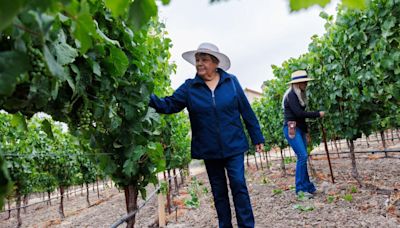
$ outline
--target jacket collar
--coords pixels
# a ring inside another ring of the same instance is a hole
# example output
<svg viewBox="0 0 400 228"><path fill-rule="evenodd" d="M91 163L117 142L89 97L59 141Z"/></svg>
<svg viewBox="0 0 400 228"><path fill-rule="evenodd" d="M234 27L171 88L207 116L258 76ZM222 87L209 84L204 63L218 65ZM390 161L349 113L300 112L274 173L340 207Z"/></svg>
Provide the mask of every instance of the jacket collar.
<svg viewBox="0 0 400 228"><path fill-rule="evenodd" d="M230 74L220 68L217 68L218 72L220 75L220 79L218 83L218 85L222 84L225 80L232 77ZM204 80L198 75L196 74L195 78L193 80L193 84L205 84Z"/></svg>

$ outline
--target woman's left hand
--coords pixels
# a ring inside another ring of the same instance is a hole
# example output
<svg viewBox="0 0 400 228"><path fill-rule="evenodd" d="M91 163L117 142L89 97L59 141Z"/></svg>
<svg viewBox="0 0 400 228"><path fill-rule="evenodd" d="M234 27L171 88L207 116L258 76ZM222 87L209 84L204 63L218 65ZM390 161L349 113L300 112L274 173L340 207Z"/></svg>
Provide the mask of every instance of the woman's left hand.
<svg viewBox="0 0 400 228"><path fill-rule="evenodd" d="M260 152L259 153L264 151L264 145L265 144L261 143L256 145L255 144L256 152Z"/></svg>

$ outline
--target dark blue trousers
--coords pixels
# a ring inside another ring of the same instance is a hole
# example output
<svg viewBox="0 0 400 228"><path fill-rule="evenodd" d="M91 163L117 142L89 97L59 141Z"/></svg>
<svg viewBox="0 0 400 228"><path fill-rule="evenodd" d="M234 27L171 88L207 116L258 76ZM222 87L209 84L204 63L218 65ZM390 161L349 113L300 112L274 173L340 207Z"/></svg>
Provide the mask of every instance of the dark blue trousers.
<svg viewBox="0 0 400 228"><path fill-rule="evenodd" d="M244 154L240 154L232 157L221 159L210 159L204 160L210 183L212 190L215 205L217 212L220 228L228 228L232 227L230 205L228 193L226 173L227 173L234 203L237 221L239 227L254 227L254 218L244 175Z"/></svg>

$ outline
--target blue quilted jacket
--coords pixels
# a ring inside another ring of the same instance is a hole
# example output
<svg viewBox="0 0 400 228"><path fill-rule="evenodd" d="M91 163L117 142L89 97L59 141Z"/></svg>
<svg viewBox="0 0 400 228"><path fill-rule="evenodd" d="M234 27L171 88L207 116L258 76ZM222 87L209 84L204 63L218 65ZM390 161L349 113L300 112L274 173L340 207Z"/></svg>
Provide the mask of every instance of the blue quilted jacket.
<svg viewBox="0 0 400 228"><path fill-rule="evenodd" d="M236 77L218 68L220 75L220 80L215 90L211 91L201 77L196 75L194 79L188 79L170 96L163 98L159 98L155 95L151 95L150 106L156 109L157 112L167 114L176 113L187 107L189 114L192 132L192 141L191 148L192 158L199 159L220 159L240 154L247 151L249 147L240 116L242 117L248 131L253 144L265 143L261 132L258 121Z"/></svg>

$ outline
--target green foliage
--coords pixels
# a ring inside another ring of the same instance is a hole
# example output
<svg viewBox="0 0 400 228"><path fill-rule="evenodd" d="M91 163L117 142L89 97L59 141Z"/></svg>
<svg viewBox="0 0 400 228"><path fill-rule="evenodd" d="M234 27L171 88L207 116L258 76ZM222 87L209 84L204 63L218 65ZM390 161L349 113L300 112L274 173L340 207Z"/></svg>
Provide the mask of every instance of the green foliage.
<svg viewBox="0 0 400 228"><path fill-rule="evenodd" d="M167 169L184 168L188 165L191 160L190 147L190 139L189 134L190 128L187 114L182 112L177 114L169 115L163 115L161 121L161 126L162 130L161 137L161 141L163 145L166 162Z"/></svg>
<svg viewBox="0 0 400 228"><path fill-rule="evenodd" d="M175 67L168 62L169 56L170 40L165 37L164 26L151 17L157 13L156 5L149 0L125 1L125 5L129 5L129 9L124 10L121 5L111 1L51 1L46 4L29 2L14 19L12 25L3 30L0 39L0 69L7 67L8 71L0 71L0 88L4 88L0 94L0 107L11 113L21 113L28 118L40 111L50 114L54 119L67 122L72 132L81 138L88 140L96 152L102 152L91 161L82 159L73 164L65 163L84 173L73 177L76 182L92 179L95 171L91 169L91 162L100 163L105 171L111 175L115 183L121 186L134 185L143 193L147 183L157 183L156 173L165 169L166 165L160 140L160 119L153 109L148 109L149 95L153 92L160 92L169 86L169 76ZM71 157L62 155L58 160L70 161ZM47 133L52 132L44 124ZM65 144L75 144L66 140ZM180 159L187 161L187 157Z"/></svg>
<svg viewBox="0 0 400 228"><path fill-rule="evenodd" d="M352 194L346 194L342 197L345 201L350 202L354 199L353 198Z"/></svg>
<svg viewBox="0 0 400 228"><path fill-rule="evenodd" d="M128 21L138 28L139 28L145 24L150 20L150 18L157 15L157 6L155 2L155 0L134 0L129 9L129 16Z"/></svg>
<svg viewBox="0 0 400 228"><path fill-rule="evenodd" d="M333 203L335 199L335 196L329 195L326 197L327 202L329 203Z"/></svg>
<svg viewBox="0 0 400 228"><path fill-rule="evenodd" d="M302 212L306 212L315 210L315 207L311 205L305 205L295 204L293 207L293 208Z"/></svg>
<svg viewBox="0 0 400 228"><path fill-rule="evenodd" d="M300 11L298 10L306 9L312 6L317 5L324 7L332 1L330 0L288 0L289 2L289 6L291 11ZM342 3L347 7L355 9L364 9L366 6L366 0L343 0ZM228 1L226 0L210 0L211 3L224 1Z"/></svg>
<svg viewBox="0 0 400 228"><path fill-rule="evenodd" d="M17 82L18 77L15 77L29 69L28 57L21 52L15 51L6 51L0 53L0 95L11 95L14 90L15 90L15 86ZM8 67L15 64L20 67Z"/></svg>
<svg viewBox="0 0 400 228"><path fill-rule="evenodd" d="M33 116L29 121L25 121L21 115L0 113L0 143L8 169L9 175L14 184L14 190L17 196L26 195L35 192L52 192L59 186L69 186L84 183L92 183L100 173L97 167L86 154L93 153L88 144L83 140L79 140L63 130L60 124L55 122L48 117ZM21 128L21 123L26 126Z"/></svg>
<svg viewBox="0 0 400 228"><path fill-rule="evenodd" d="M255 113L259 120L260 125L263 134L266 141L265 144L271 146L276 146L282 148L286 147L287 144L283 134L282 135L283 111L276 111L282 109L281 106L282 97L286 86L276 79L264 82L264 88L263 97L259 100L253 102L252 107Z"/></svg>
<svg viewBox="0 0 400 228"><path fill-rule="evenodd" d="M322 7L324 7L332 0L289 0L290 4L290 9L293 11L297 11L299 10L308 8L314 5L318 5Z"/></svg>
<svg viewBox="0 0 400 228"><path fill-rule="evenodd" d="M168 182L163 181L161 182L160 183L160 192L164 195L166 195L168 191Z"/></svg>
<svg viewBox="0 0 400 228"><path fill-rule="evenodd" d="M192 191L190 191L190 197L192 198L184 200L184 203L186 207L191 208L199 208L200 204L198 196L196 192Z"/></svg>
<svg viewBox="0 0 400 228"><path fill-rule="evenodd" d="M285 157L284 159L284 163L287 164L295 163L296 162L296 158L294 157Z"/></svg>
<svg viewBox="0 0 400 228"><path fill-rule="evenodd" d="M357 193L358 191L357 187L355 186L351 186L350 191L350 193Z"/></svg>
<svg viewBox="0 0 400 228"><path fill-rule="evenodd" d="M289 0L290 4L290 7L291 11L297 11L308 8L315 5L320 5L318 6L324 7L332 1L330 0ZM356 9L365 9L366 7L366 0L342 0L342 4L347 7L349 8Z"/></svg>
<svg viewBox="0 0 400 228"><path fill-rule="evenodd" d="M326 33L320 37L313 36L309 48L309 52L297 58L292 58L284 62L279 66L273 66L275 78L264 83L264 93L262 98L254 105L254 109L260 121L263 133L269 144L280 146L284 146L285 141L282 132L282 124L283 120L281 103L283 94L286 88L292 72L301 69L306 69L311 77L317 79L308 83L308 109L326 111L326 115L322 120L328 139L345 139L354 140L363 134L368 135L372 132L399 127L400 109L400 86L398 78L400 71L399 59L400 55L399 41L400 31L396 27L400 22L400 10L395 6L400 1L373 1L363 10L350 9L343 6L339 6L336 18L325 13L321 13L321 17L326 20ZM321 136L321 120L309 121L309 125L313 144L319 144Z"/></svg>
<svg viewBox="0 0 400 228"><path fill-rule="evenodd" d="M26 0L18 0L14 1L0 0L0 31L1 31L10 24L11 24L13 19L19 12L24 6L26 2Z"/></svg>
<svg viewBox="0 0 400 228"><path fill-rule="evenodd" d="M349 8L356 9L365 9L367 5L367 0L342 0L343 5Z"/></svg>
<svg viewBox="0 0 400 228"><path fill-rule="evenodd" d="M183 200L186 207L191 208L199 208L200 204L199 198L200 192L200 187L201 183L194 177L193 177L190 184L189 189L189 191L190 199ZM204 189L203 190L204 192Z"/></svg>
<svg viewBox="0 0 400 228"><path fill-rule="evenodd" d="M23 180L15 184L22 191L51 191L54 184L63 187L76 183L80 184L95 180L99 174L98 164L104 172L108 174L119 187L139 192L143 198L146 194L146 186L150 183L158 183L157 173L166 169L166 163L160 136L161 130L160 118L154 109L148 108L150 93L164 93L170 84L169 76L176 66L169 64L171 40L165 37L164 25L156 21L157 7L153 0L117 1L67 0L62 2L50 0L48 1L26 1L24 7L20 8L11 25L2 30L0 36L0 108L10 113L19 113L28 118L39 112L47 113L57 120L66 122L73 134L83 141L91 143L84 146L71 136L59 137L59 132L45 123L38 140L44 145L52 145L57 151L47 164L41 163L35 167L26 158L32 156L32 151L28 151L13 162L6 164L14 170L10 174L13 179ZM172 140L183 139L173 146L174 154L179 158L168 160L168 165L180 166L180 162L189 163L187 132L186 124ZM88 160L78 148L91 149L94 155ZM51 173L45 172L50 166L55 170ZM0 27L9 25L0 20ZM35 155L48 158L40 152ZM133 202L127 201L128 209ZM176 121L179 125L181 120L177 117Z"/></svg>
<svg viewBox="0 0 400 228"><path fill-rule="evenodd" d="M281 189L273 189L272 192L273 195L279 195L283 193L283 190Z"/></svg>
<svg viewBox="0 0 400 228"><path fill-rule="evenodd" d="M4 203L4 199L7 195L8 193L11 189L11 181L8 173L7 166L7 165L3 157L2 156L1 147L0 150L0 207L3 207Z"/></svg>
<svg viewBox="0 0 400 228"><path fill-rule="evenodd" d="M396 68L392 63L398 58L400 51L397 38L400 34L393 26L399 21L400 10L391 10L396 2L372 2L367 9L363 11L347 9L343 7L339 8L336 23L328 19L326 26L327 32L320 38L315 37L309 47L309 70L318 83L310 83L310 102L313 107L328 111L329 115L324 120L324 124L333 137L338 136L348 139L356 139L363 133L368 135L373 131L399 126L395 122L398 117L381 124L388 116L399 116L400 110L398 109L399 99L394 97L392 93L398 93L396 87L398 75Z"/></svg>
<svg viewBox="0 0 400 228"><path fill-rule="evenodd" d="M262 182L263 185L269 184L271 182L267 176L263 175Z"/></svg>
<svg viewBox="0 0 400 228"><path fill-rule="evenodd" d="M118 16L126 14L130 1L128 0L106 0L104 1L106 6L111 12L114 17L118 17Z"/></svg>
<svg viewBox="0 0 400 228"><path fill-rule="evenodd" d="M83 13L87 10L77 11L71 10L72 6L80 4L74 0L65 0L58 4L58 1L53 0L45 1L34 1L18 0L14 1L0 0L0 31L1 31L9 26L17 15L26 8L38 8L52 14L66 10L70 13L72 17L76 18L80 21L82 26L88 25L87 14ZM155 0L137 0L133 1L123 0L105 0L100 2L105 5L115 18L122 18L129 22L132 25L139 28L147 23L152 17L157 16L158 10ZM292 11L296 11L307 8L314 5L326 6L332 0L289 0L290 10ZM366 6L366 0L343 0L342 3L346 6L350 8L364 9ZM89 38L81 31L80 31L81 41ZM86 10L88 3L83 0L81 7ZM161 0L162 4L165 5L169 4L170 0ZM222 1L220 0L210 0L210 3ZM90 0L88 4L93 4Z"/></svg>
<svg viewBox="0 0 400 228"><path fill-rule="evenodd" d="M156 3L156 0L137 0L133 1L125 0L110 0L96 1L84 0L80 1L74 0L65 0L60 2L55 0L39 1L16 0L11 2L6 0L0 0L0 32L15 21L16 16L27 9L33 9L45 12L51 15L55 15L59 12L68 12L71 18L77 19L79 26L77 36L79 36L81 41L87 42L90 37L83 32L86 31L93 31L93 25L90 21L91 9L98 7L106 7L112 14L113 18L120 18L128 22L132 26L139 28L151 20L151 18L157 16L158 11ZM163 5L169 4L170 0L161 0Z"/></svg>
<svg viewBox="0 0 400 228"><path fill-rule="evenodd" d="M298 192L297 197L298 200L303 201L307 200L308 199L303 191L299 191L301 192Z"/></svg>

